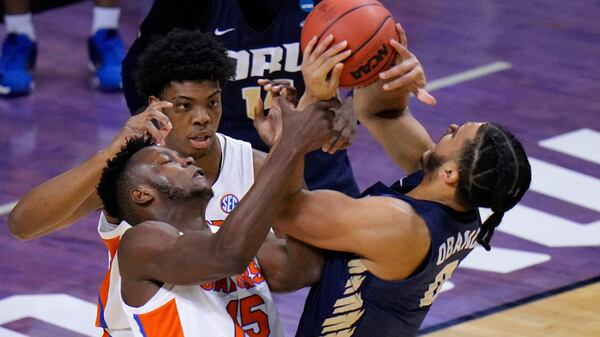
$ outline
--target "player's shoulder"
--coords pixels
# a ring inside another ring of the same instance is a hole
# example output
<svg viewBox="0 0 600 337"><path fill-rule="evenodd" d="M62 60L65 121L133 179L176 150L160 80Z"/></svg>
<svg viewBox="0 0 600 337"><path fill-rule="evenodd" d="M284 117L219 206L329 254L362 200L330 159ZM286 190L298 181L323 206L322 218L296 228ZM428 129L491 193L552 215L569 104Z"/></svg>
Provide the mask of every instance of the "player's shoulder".
<svg viewBox="0 0 600 337"><path fill-rule="evenodd" d="M423 218L413 207L410 203L402 199L389 196L370 196L364 198L370 201L370 208L377 224L380 229L388 228L395 233L402 236L406 236L421 235L423 230L426 225Z"/></svg>
<svg viewBox="0 0 600 337"><path fill-rule="evenodd" d="M253 163L255 174L255 175L259 173L262 168L267 157L267 153L264 152L256 149L252 149L253 159Z"/></svg>
<svg viewBox="0 0 600 337"><path fill-rule="evenodd" d="M411 218L418 215L417 213L410 203L405 200L393 196L383 195L379 195L375 196L367 196L362 199L368 201L372 204L376 204L380 208L385 209L385 214L389 215L396 217L407 218Z"/></svg>
<svg viewBox="0 0 600 337"><path fill-rule="evenodd" d="M220 138L221 143L225 143L225 146L229 145L240 146L247 146L251 148L251 143L248 142L243 140L231 137L221 133L215 133L218 135L216 136Z"/></svg>
<svg viewBox="0 0 600 337"><path fill-rule="evenodd" d="M180 232L174 227L168 223L157 221L144 221L132 227L126 231L121 240L119 251L122 252L129 253L135 251L142 251L158 249L168 244L180 236Z"/></svg>

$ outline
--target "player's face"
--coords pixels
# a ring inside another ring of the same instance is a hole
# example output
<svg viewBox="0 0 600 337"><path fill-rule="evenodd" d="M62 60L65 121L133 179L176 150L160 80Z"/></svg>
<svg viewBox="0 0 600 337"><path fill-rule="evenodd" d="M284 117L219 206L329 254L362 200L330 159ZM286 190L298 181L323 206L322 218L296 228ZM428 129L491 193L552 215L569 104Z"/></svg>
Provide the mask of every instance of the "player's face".
<svg viewBox="0 0 600 337"><path fill-rule="evenodd" d="M174 150L163 147L153 146L141 150L135 155L136 163L145 165L147 169L140 171L147 175L145 180L164 197L172 199L185 199L197 197L212 197L212 191L211 187L200 168L194 165L194 160L190 157L184 157Z"/></svg>
<svg viewBox="0 0 600 337"><path fill-rule="evenodd" d="M450 124L445 132L434 146L423 154L423 165L425 168L434 166L433 163L428 162L433 158L439 160L441 158L455 158L458 153L462 150L467 140L471 140L475 139L478 129L485 123L475 122L469 122L459 126L455 124Z"/></svg>
<svg viewBox="0 0 600 337"><path fill-rule="evenodd" d="M160 99L171 102L173 107L164 111L172 123L173 127L166 139L167 146L193 158L199 158L204 156L208 153L217 149L216 133L220 120L222 111L221 100L221 89L217 81L207 81L198 82L191 81L173 82L162 92Z"/></svg>

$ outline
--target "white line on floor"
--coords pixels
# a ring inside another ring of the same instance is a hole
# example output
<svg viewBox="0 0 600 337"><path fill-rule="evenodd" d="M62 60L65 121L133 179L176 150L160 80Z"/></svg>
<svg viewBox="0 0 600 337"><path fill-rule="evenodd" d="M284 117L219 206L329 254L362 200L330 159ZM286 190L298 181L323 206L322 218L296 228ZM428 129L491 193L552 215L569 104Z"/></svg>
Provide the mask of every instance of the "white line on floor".
<svg viewBox="0 0 600 337"><path fill-rule="evenodd" d="M428 83L427 88L428 91L432 91L455 85L464 82L505 70L506 70L512 67L511 63L500 61L498 61L493 63L475 68L452 75L431 81Z"/></svg>
<svg viewBox="0 0 600 337"><path fill-rule="evenodd" d="M0 215L6 214L10 212L14 207L17 204L18 200L15 201L0 205Z"/></svg>

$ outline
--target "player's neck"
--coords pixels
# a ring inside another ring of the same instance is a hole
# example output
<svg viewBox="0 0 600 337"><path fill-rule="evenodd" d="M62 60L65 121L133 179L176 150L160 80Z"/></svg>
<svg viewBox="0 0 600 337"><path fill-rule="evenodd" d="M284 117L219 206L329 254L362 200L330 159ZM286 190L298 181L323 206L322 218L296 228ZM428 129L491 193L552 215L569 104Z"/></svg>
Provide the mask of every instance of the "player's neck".
<svg viewBox="0 0 600 337"><path fill-rule="evenodd" d="M444 205L454 210L461 212L466 210L455 201L455 189L445 185L439 181L426 176L419 185L409 192L405 194L416 199L436 202Z"/></svg>
<svg viewBox="0 0 600 337"><path fill-rule="evenodd" d="M205 228L205 212L208 201L189 200L187 201L176 201L176 205L171 205L171 207L166 207L162 216L163 221L170 224L181 232L184 232L192 230L197 230Z"/></svg>

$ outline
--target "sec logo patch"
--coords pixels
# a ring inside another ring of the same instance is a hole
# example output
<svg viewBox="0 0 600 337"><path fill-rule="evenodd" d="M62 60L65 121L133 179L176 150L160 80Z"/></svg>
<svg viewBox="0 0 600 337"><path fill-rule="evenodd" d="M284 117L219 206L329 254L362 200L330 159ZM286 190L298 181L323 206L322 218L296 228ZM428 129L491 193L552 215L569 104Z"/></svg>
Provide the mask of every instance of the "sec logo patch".
<svg viewBox="0 0 600 337"><path fill-rule="evenodd" d="M233 194L226 194L221 200L221 208L224 212L229 213L232 211L239 202L239 199Z"/></svg>

